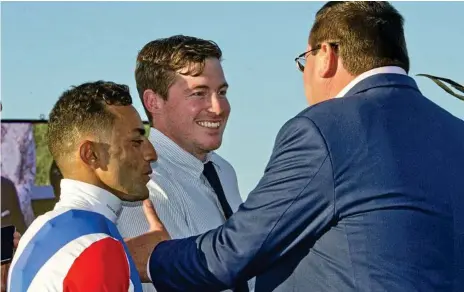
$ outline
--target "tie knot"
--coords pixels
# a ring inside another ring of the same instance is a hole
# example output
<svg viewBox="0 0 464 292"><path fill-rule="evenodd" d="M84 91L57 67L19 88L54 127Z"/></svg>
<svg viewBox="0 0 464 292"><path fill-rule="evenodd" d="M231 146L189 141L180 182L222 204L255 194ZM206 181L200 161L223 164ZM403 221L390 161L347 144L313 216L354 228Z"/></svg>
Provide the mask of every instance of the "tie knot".
<svg viewBox="0 0 464 292"><path fill-rule="evenodd" d="M212 171L215 171L214 166L212 162L213 161L210 161L204 164L204 168L203 173L208 173Z"/></svg>

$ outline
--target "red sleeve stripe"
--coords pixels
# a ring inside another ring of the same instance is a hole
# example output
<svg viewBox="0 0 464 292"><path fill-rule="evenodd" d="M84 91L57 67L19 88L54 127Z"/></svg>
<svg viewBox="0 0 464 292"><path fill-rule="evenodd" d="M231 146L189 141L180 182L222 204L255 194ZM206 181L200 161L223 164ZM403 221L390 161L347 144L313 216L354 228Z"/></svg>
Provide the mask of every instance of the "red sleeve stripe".
<svg viewBox="0 0 464 292"><path fill-rule="evenodd" d="M79 257L75 260L63 282L63 292L81 292L96 291L127 292L129 288L130 272L126 255L122 244L118 241L109 237L100 240L92 244L79 255Z"/></svg>

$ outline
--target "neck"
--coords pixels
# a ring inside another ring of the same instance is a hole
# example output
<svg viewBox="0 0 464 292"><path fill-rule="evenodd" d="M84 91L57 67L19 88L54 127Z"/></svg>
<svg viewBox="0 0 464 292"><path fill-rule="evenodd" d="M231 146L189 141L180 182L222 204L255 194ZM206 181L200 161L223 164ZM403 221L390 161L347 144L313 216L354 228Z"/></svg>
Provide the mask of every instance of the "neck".
<svg viewBox="0 0 464 292"><path fill-rule="evenodd" d="M63 178L68 179L74 180L82 182L98 187L107 191L114 195L116 197L120 199L122 199L120 195L116 194L118 193L113 189L109 187L100 180L97 176L92 173L86 172L85 173L81 172L77 173L75 172L67 175L63 173Z"/></svg>
<svg viewBox="0 0 464 292"><path fill-rule="evenodd" d="M334 98L347 86L357 77L352 75L347 72L344 72L333 78L326 83L326 91L325 89L326 94L323 101L328 100Z"/></svg>
<svg viewBox="0 0 464 292"><path fill-rule="evenodd" d="M207 153L205 153L194 155L196 154L190 153L193 155L201 161L204 162L206 161L206 157Z"/></svg>
<svg viewBox="0 0 464 292"><path fill-rule="evenodd" d="M335 85L330 89L332 89L329 96L334 97L347 86L357 77L352 75L347 72L344 72L344 74L340 74L336 80L337 81L333 81L333 85Z"/></svg>
<svg viewBox="0 0 464 292"><path fill-rule="evenodd" d="M152 127L160 132L168 138L178 146L196 158L203 162L206 160L206 157L209 152L204 151L199 149L194 149L194 147L186 147L176 141L175 137L174 137L167 131L162 127L157 127L153 125Z"/></svg>

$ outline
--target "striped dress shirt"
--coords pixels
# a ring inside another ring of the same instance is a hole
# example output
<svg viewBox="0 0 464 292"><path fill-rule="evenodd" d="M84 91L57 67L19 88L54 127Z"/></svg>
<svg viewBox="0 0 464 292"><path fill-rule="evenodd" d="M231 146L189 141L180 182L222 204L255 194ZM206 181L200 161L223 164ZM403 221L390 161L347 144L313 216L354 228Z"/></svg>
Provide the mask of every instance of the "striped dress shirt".
<svg viewBox="0 0 464 292"><path fill-rule="evenodd" d="M173 239L182 238L200 234L222 225L225 221L224 214L216 194L203 175L203 164L212 161L220 179L228 202L233 212L236 212L242 201L239 191L236 174L232 166L217 154L213 152L209 153L205 161L203 162L184 150L158 130L151 128L149 138L158 153L158 160L152 164L153 173L148 184L151 199L158 215ZM141 202L123 202L123 208L117 223L118 228L123 237L132 237L148 232L148 223L144 215ZM152 284L143 284L143 292L149 292L156 291ZM250 289L253 285L253 281L250 281Z"/></svg>

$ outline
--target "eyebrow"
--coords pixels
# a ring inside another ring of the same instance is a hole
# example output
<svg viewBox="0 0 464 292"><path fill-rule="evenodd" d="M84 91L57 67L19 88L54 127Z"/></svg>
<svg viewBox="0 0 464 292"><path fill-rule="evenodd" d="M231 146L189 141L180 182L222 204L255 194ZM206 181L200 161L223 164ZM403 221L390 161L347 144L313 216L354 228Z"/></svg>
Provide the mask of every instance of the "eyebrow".
<svg viewBox="0 0 464 292"><path fill-rule="evenodd" d="M210 87L206 85L197 85L192 88L188 88L184 91L187 92L189 92L196 89L210 89ZM225 87L226 88L230 87L228 86L230 85L226 82L225 82L218 88L222 88L221 89Z"/></svg>

